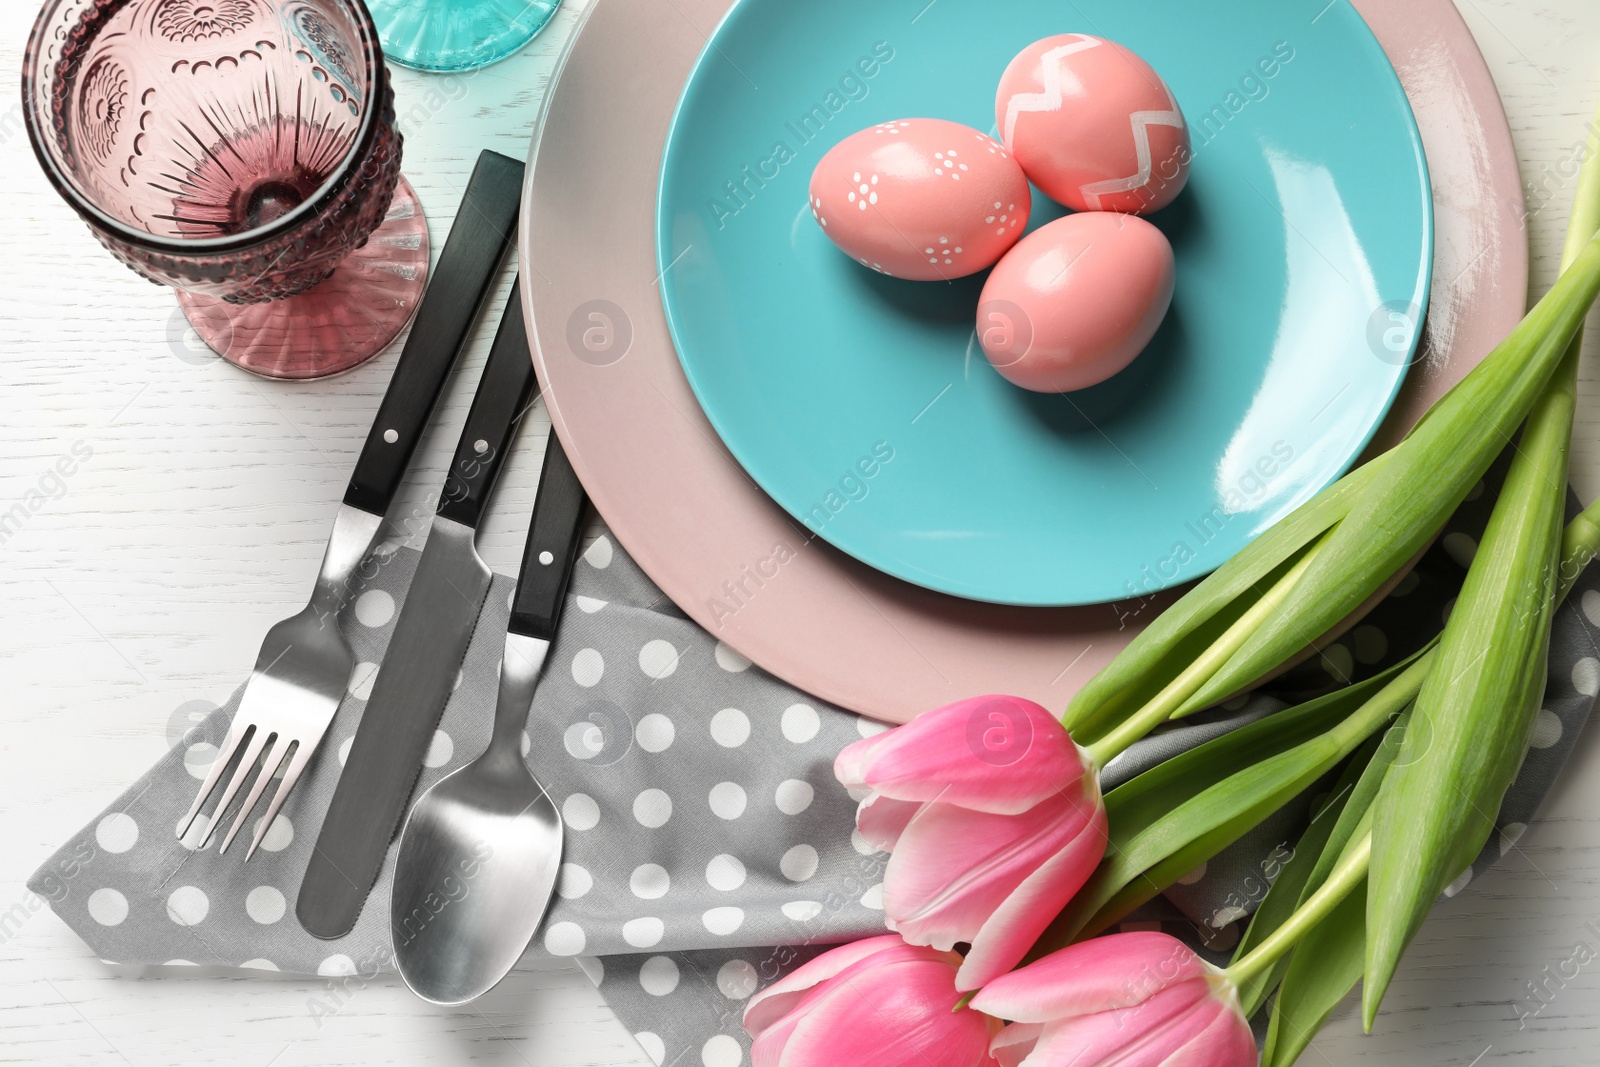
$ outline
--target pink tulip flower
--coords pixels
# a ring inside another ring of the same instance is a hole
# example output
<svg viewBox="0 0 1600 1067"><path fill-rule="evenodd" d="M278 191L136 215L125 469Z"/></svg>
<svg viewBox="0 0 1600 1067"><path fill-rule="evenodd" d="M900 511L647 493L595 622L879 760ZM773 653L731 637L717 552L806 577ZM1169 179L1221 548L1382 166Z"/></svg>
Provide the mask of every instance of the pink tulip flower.
<svg viewBox="0 0 1600 1067"><path fill-rule="evenodd" d="M882 883L886 925L910 943L948 950L963 942L971 946L956 978L956 989L971 991L1013 968L1088 878L1102 858L1107 836L1097 768L1054 716L1034 702L1007 696L986 696L960 701L924 714L908 724L847 746L836 759L835 774L846 787L865 794L857 813L857 828L868 845L891 853Z"/></svg>
<svg viewBox="0 0 1600 1067"><path fill-rule="evenodd" d="M1233 983L1222 971L1202 961L1183 943L1160 932L1133 932L1100 937L1069 946L986 985L971 1001L971 1007L1013 1021L997 1035L990 1049L1001 1067L1148 1067L1255 1067L1258 1061L1256 1045Z"/></svg>
<svg viewBox="0 0 1600 1067"><path fill-rule="evenodd" d="M907 945L899 936L886 935L846 944L815 958L753 997L745 1011L744 1026L753 1039L751 1054L753 1067L837 1067L844 1064L872 1064L876 1067L995 1067L987 1047L1002 1024L967 1007L956 1008L961 996L953 982L960 958L954 953Z"/></svg>

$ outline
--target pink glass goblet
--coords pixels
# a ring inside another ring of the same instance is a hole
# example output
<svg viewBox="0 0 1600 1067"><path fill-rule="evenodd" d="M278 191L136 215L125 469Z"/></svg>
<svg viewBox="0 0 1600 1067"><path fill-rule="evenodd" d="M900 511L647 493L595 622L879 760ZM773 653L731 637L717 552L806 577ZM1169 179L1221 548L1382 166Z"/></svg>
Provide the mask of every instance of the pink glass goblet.
<svg viewBox="0 0 1600 1067"><path fill-rule="evenodd" d="M24 111L33 148L51 182L117 259L153 282L173 287L197 335L226 359L254 373L281 378L318 378L353 367L382 350L411 319L425 283L429 260L426 223L413 191L400 175L401 137L394 127L393 94L372 20L360 0L48 0L32 32L24 62Z"/></svg>

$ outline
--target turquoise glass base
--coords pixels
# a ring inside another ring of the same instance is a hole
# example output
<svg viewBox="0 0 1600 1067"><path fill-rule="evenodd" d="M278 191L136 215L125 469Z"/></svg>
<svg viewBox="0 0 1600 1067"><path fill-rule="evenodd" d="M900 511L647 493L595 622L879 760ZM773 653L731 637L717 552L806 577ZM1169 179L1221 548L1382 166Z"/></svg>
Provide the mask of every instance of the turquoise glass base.
<svg viewBox="0 0 1600 1067"><path fill-rule="evenodd" d="M436 72L452 72L478 68L505 58L520 50L547 25L560 0L367 0L388 61L411 68Z"/></svg>

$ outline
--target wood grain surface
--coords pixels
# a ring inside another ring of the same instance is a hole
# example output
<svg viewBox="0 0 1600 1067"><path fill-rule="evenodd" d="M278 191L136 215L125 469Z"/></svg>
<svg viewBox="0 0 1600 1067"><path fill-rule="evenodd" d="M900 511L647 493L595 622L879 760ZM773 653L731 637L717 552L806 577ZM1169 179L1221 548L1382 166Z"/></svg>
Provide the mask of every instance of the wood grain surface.
<svg viewBox="0 0 1600 1067"><path fill-rule="evenodd" d="M29 1064L234 1065L438 1064L645 1065L648 1061L576 967L519 972L486 998L463 1010L426 1007L392 979L334 993L323 980L243 978L176 968L129 969L102 965L23 885L30 871L182 734L192 711L219 703L248 672L265 629L304 603L333 513L399 348L346 375L315 384L277 384L242 374L199 348L168 292L142 281L109 257L46 184L28 147L13 89L0 98L0 199L5 215L0 262L0 513L37 491L45 501L0 547L0 1061ZM1502 866L1434 915L1406 959L1371 1037L1347 1004L1301 1062L1316 1065L1592 1064L1600 1018L1600 738L1589 732L1537 821ZM1600 4L1586 0L1456 0L1487 56L1506 103L1528 187L1534 290L1542 293L1554 276L1582 133L1600 93ZM407 173L427 210L437 253L479 148L522 157L555 58L584 4L571 0L524 54L475 74L442 77L396 72ZM409 506L423 508L446 465L511 282L509 266L401 491ZM549 423L540 407L524 427L481 543L492 567L515 571ZM1586 501L1600 494L1600 345L1590 343L1574 450L1574 480ZM0 85L16 86L33 2L0 4ZM66 477L56 462L92 450Z"/></svg>

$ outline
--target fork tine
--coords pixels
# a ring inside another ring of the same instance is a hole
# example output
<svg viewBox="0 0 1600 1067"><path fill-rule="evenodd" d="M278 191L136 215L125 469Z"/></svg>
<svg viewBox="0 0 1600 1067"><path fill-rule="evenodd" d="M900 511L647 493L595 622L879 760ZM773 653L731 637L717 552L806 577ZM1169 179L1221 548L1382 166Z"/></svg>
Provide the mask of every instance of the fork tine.
<svg viewBox="0 0 1600 1067"><path fill-rule="evenodd" d="M244 720L244 716L236 715L218 752L191 806L178 825L177 836L180 840L187 834L205 802L214 790L217 783L239 745L254 726Z"/></svg>
<svg viewBox="0 0 1600 1067"><path fill-rule="evenodd" d="M221 798L213 810L205 833L202 837L198 849L204 849L208 845L222 821L223 816L237 793L250 774L269 738L265 730L257 729L251 737L243 755Z"/></svg>
<svg viewBox="0 0 1600 1067"><path fill-rule="evenodd" d="M224 854L238 833L280 764L288 753L293 742L281 735L275 734L265 749L261 759L261 768L234 818L233 822L219 849L219 855ZM217 813L219 818L222 813L220 809Z"/></svg>
<svg viewBox="0 0 1600 1067"><path fill-rule="evenodd" d="M245 855L244 862L248 862L261 843L298 778L317 747L315 743L300 741L296 745L280 783L263 817L257 825L252 841Z"/></svg>

